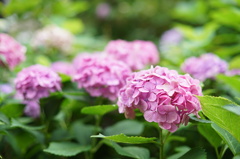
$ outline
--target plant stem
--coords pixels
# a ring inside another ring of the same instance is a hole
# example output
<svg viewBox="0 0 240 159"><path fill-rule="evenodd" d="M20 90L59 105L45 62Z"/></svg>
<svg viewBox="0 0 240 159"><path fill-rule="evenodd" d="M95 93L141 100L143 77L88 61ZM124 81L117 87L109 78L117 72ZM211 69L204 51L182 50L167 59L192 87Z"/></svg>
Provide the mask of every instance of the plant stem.
<svg viewBox="0 0 240 159"><path fill-rule="evenodd" d="M160 145L159 148L159 159L163 159L163 155L164 157L163 152L164 148L163 135L162 130L160 127L159 132Z"/></svg>
<svg viewBox="0 0 240 159"><path fill-rule="evenodd" d="M215 146L215 150L217 157L217 159L221 159L220 155L219 154L218 150Z"/></svg>
<svg viewBox="0 0 240 159"><path fill-rule="evenodd" d="M94 155L94 154L100 146L97 147L96 144L97 146L97 138L93 138L92 141L92 149L90 151L90 159L93 159ZM96 118L95 127L94 134L97 134L99 130L101 118L101 116L97 115L94 117Z"/></svg>

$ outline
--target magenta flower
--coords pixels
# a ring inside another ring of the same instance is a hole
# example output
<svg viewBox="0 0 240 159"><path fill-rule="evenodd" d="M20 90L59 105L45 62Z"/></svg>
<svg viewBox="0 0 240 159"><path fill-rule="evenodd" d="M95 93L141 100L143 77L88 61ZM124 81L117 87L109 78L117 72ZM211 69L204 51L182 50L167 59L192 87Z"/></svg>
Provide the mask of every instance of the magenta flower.
<svg viewBox="0 0 240 159"><path fill-rule="evenodd" d="M119 93L118 104L120 113L125 113L126 118L134 118L135 116L134 109L139 109L144 115L145 120L149 122L154 122L158 123L161 128L166 129L172 132L176 131L180 124L188 124L189 114L194 114L198 116L198 113L201 109L200 103L195 95L202 95L201 88L199 85L199 81L190 77L189 75L179 75L176 71L172 70L168 70L167 68L157 66L157 67L135 73L127 80L127 84L121 89Z"/></svg>
<svg viewBox="0 0 240 159"><path fill-rule="evenodd" d="M157 48L152 42L148 41L137 40L135 41L130 42L122 40L115 40L109 42L105 49L105 54L106 52L107 56L110 56L127 64L133 70L138 70L143 68L147 65L151 64L155 64L158 63L159 59L159 54Z"/></svg>
<svg viewBox="0 0 240 159"><path fill-rule="evenodd" d="M74 68L72 64L67 62L59 61L52 63L51 68L53 70L56 72L64 74L71 76L74 74Z"/></svg>
<svg viewBox="0 0 240 159"><path fill-rule="evenodd" d="M97 54L88 55L88 57L85 53L84 55L77 56L75 60L74 59L75 67L75 74L73 77L73 81L77 82L79 88L83 88L93 96L97 97L98 96L102 96L111 100L115 100L120 89L120 88L124 86L126 82L126 78L130 75L131 71L130 68L123 63L119 61L117 61L111 58Z"/></svg>
<svg viewBox="0 0 240 159"><path fill-rule="evenodd" d="M17 93L17 97L21 99L30 106L27 106L25 112L29 112L27 114L37 114L37 112L32 112L30 113L29 110L35 110L37 111L36 105L37 105L39 99L45 97L49 96L49 93L61 90L61 84L60 82L61 80L57 73L52 70L51 69L41 65L34 65L27 68L26 68L19 72L15 80L15 86Z"/></svg>
<svg viewBox="0 0 240 159"><path fill-rule="evenodd" d="M19 64L25 60L25 56L26 48L11 37L9 35L1 33L0 36L0 65L2 65L6 66L11 69L12 69ZM6 60L2 60L3 57Z"/></svg>
<svg viewBox="0 0 240 159"><path fill-rule="evenodd" d="M211 53L207 53L200 56L199 58L195 57L188 58L182 65L182 67L181 67L183 71L190 74L195 78L201 80L199 81L204 81L209 78L214 78L217 74L224 73L226 72L228 68L228 63L223 60L222 60L217 56L216 55Z"/></svg>

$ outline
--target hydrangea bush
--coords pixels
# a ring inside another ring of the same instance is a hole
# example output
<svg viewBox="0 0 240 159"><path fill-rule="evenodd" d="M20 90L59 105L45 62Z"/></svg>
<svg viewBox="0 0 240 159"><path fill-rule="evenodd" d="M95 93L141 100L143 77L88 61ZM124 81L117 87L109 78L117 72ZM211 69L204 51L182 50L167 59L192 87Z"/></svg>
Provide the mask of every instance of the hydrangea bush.
<svg viewBox="0 0 240 159"><path fill-rule="evenodd" d="M111 1L106 2L76 1L40 1L17 0L0 3L0 22L0 42L0 158L5 159L73 159L124 158L147 159L189 159L193 158L202 159L238 159L240 152L240 131L239 126L240 114L239 110L240 82L239 74L240 66L239 46L238 3L231 1L204 1L200 0L192 1L183 0L166 3L162 0L156 1ZM160 39L159 46L155 45ZM121 38L126 40L113 40ZM181 72L190 73L185 75Z"/></svg>

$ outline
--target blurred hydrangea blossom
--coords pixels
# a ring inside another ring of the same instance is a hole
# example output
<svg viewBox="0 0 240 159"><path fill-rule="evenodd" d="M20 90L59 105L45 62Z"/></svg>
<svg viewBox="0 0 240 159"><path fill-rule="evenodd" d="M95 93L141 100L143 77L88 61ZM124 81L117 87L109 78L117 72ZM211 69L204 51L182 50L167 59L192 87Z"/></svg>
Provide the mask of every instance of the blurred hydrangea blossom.
<svg viewBox="0 0 240 159"><path fill-rule="evenodd" d="M51 69L56 72L64 74L71 76L74 74L74 68L72 64L67 62L59 61L55 62L51 64Z"/></svg>
<svg viewBox="0 0 240 159"><path fill-rule="evenodd" d="M180 43L182 41L183 37L182 33L178 30L176 29L172 29L170 30L169 30L165 32L164 33L161 37L160 42L160 46L164 46L163 47L166 45L168 46L171 45L176 45Z"/></svg>
<svg viewBox="0 0 240 159"><path fill-rule="evenodd" d="M37 110L36 106L40 98L46 97L49 96L49 93L61 90L61 80L57 73L52 70L51 69L41 65L32 65L32 66L25 68L21 71L18 74L15 80L15 87L17 92L16 96L24 101L27 105L25 111L29 115L34 114L33 117L39 116L38 112L30 112L30 110Z"/></svg>
<svg viewBox="0 0 240 159"><path fill-rule="evenodd" d="M33 47L37 47L42 46L56 48L64 52L68 52L71 51L72 45L74 38L72 34L68 31L54 25L50 25L38 31L37 32L34 37L33 36L32 43Z"/></svg>
<svg viewBox="0 0 240 159"><path fill-rule="evenodd" d="M101 3L97 5L96 11L96 15L100 18L104 19L105 18L110 14L111 8L109 4L107 3Z"/></svg>
<svg viewBox="0 0 240 159"><path fill-rule="evenodd" d="M134 118L135 114L134 109L139 109L144 115L145 120L149 122L154 122L158 123L161 128L169 130L171 133L177 130L180 124L188 124L189 114L194 114L199 117L197 112L201 110L201 106L199 101L195 95L202 95L200 84L198 80L194 79L188 75L179 75L176 71L172 70L168 70L167 68L157 66L151 69L133 73L131 77L127 79L127 84L121 89L119 93L118 104L120 113L125 113L126 118Z"/></svg>
<svg viewBox="0 0 240 159"><path fill-rule="evenodd" d="M217 74L224 73L227 71L228 67L228 65L226 61L222 60L216 55L212 53L205 53L207 54L203 54L199 57L191 57L185 60L186 61L182 64L181 69L185 72L190 74L195 78L201 80L199 81L204 81L209 78L214 78Z"/></svg>
<svg viewBox="0 0 240 159"><path fill-rule="evenodd" d="M226 71L226 73L224 73L228 76L231 76L240 75L240 69L234 69Z"/></svg>
<svg viewBox="0 0 240 159"><path fill-rule="evenodd" d="M0 84L0 95L1 93L5 94L9 94L13 92L14 91L12 85L5 83L7 84Z"/></svg>
<svg viewBox="0 0 240 159"><path fill-rule="evenodd" d="M25 58L26 48L11 37L9 35L1 33L0 36L0 65L6 66L11 69L12 69L19 64L25 60Z"/></svg>
<svg viewBox="0 0 240 159"><path fill-rule="evenodd" d="M116 100L118 92L119 92L120 88L124 86L126 82L126 78L130 76L131 71L129 67L120 61L115 60L109 57L105 56L101 54L84 54L76 57L75 61L74 59L75 74L73 77L73 81L77 82L79 88L83 88L93 96L97 97L98 96L102 96L109 99L113 101Z"/></svg>
<svg viewBox="0 0 240 159"><path fill-rule="evenodd" d="M114 40L109 42L105 49L105 54L107 54L107 56L110 56L125 63L133 70L137 70L142 69L147 65L152 64L157 64L159 61L159 54L156 46L152 42L148 41L136 40L131 42L122 40Z"/></svg>

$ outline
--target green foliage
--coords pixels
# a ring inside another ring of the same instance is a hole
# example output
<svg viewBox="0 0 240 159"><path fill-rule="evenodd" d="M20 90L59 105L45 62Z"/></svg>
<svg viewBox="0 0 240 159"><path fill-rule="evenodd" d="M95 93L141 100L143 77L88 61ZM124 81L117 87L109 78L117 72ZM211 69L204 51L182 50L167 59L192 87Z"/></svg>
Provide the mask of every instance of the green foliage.
<svg viewBox="0 0 240 159"><path fill-rule="evenodd" d="M150 154L148 149L140 147L132 146L122 147L116 143L115 142L107 141L108 140L104 141L104 143L111 147L113 147L117 153L123 156L125 156L137 159L148 159L150 158Z"/></svg>
<svg viewBox="0 0 240 159"><path fill-rule="evenodd" d="M153 137L149 138L142 137L138 136L130 136L130 137L123 134L116 135L110 136L105 136L101 134L97 135L93 135L90 137L97 138L102 138L110 140L116 142L122 143L137 144L150 143L154 143L156 139L156 138Z"/></svg>
<svg viewBox="0 0 240 159"><path fill-rule="evenodd" d="M206 153L204 149L200 148L194 148L190 150L185 154L178 159L193 159L191 158L200 159L207 159Z"/></svg>
<svg viewBox="0 0 240 159"><path fill-rule="evenodd" d="M112 111L116 110L118 107L115 105L100 105L96 106L92 106L84 107L85 108L81 109L81 113L85 114L94 115L101 115L101 116Z"/></svg>
<svg viewBox="0 0 240 159"><path fill-rule="evenodd" d="M221 138L211 126L211 124L199 124L198 127L199 132L208 140L213 147L218 148L221 144L222 140Z"/></svg>
<svg viewBox="0 0 240 159"><path fill-rule="evenodd" d="M44 152L50 153L56 155L69 157L70 156L74 156L79 153L90 150L90 147L88 146L82 146L72 142L52 142L47 149L44 149Z"/></svg>
<svg viewBox="0 0 240 159"><path fill-rule="evenodd" d="M144 127L143 123L137 121L131 120L125 120L121 121L117 123L112 126L110 126L106 128L105 127L104 134L109 135L115 135L121 133L125 134L126 135L138 135L143 131Z"/></svg>
<svg viewBox="0 0 240 159"><path fill-rule="evenodd" d="M227 131L223 129L217 125L216 124L212 124L212 128L218 133L228 146L234 155L236 155L240 153L240 142L233 136Z"/></svg>

